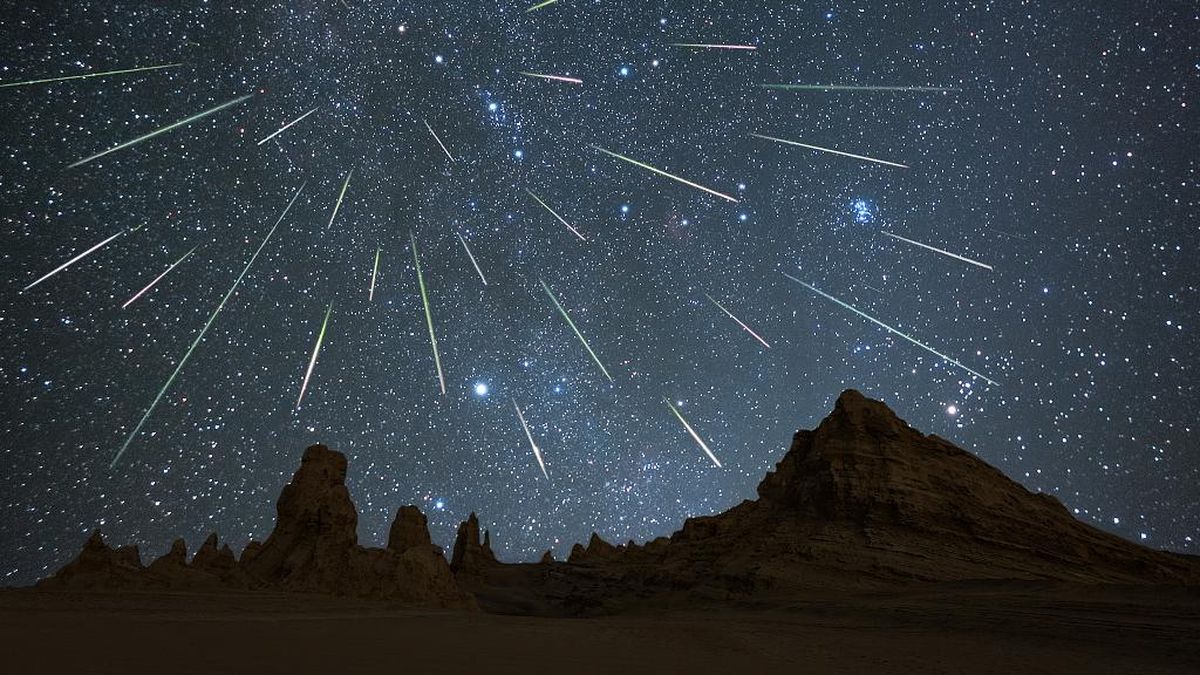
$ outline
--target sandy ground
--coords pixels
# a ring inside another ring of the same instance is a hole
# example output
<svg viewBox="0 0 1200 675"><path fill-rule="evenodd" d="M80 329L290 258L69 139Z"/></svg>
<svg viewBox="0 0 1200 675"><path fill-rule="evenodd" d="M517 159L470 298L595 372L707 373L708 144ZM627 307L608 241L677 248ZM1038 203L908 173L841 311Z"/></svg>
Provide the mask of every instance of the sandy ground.
<svg viewBox="0 0 1200 675"><path fill-rule="evenodd" d="M511 673L775 673L1200 673L1200 593L1178 589L1076 588L1025 585L945 587L886 594L817 597L768 607L651 610L619 616L579 619L522 617L413 610L387 604L274 594L200 595L157 593L120 594L0 590L0 646L5 673L122 673L151 671L179 675L186 673L481 673L492 675Z"/></svg>

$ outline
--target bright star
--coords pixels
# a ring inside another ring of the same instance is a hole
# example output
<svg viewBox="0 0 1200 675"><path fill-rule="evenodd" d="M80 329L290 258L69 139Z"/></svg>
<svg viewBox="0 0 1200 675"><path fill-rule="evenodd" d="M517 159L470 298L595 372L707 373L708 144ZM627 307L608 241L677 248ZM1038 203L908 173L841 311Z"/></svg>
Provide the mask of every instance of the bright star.
<svg viewBox="0 0 1200 675"><path fill-rule="evenodd" d="M487 384L483 382L479 382L474 385L474 391L476 395L482 397L487 395L489 391L489 388Z"/></svg>

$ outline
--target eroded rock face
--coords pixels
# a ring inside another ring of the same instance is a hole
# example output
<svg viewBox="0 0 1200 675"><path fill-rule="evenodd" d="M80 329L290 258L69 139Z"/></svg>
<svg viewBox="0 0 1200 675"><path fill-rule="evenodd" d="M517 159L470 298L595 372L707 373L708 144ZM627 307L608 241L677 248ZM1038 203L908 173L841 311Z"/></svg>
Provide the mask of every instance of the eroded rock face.
<svg viewBox="0 0 1200 675"><path fill-rule="evenodd" d="M498 563L490 546L490 532L486 533L484 541L480 542L480 526L476 514L472 512L467 519L459 525L453 550L450 566L459 582L470 586L476 584L487 575L488 571Z"/></svg>
<svg viewBox="0 0 1200 675"><path fill-rule="evenodd" d="M62 567L52 576L39 582L37 586L45 588L79 588L110 589L130 587L137 584L143 570L137 546L127 546L114 550L105 543L101 532L97 529L91 535L76 558Z"/></svg>
<svg viewBox="0 0 1200 675"><path fill-rule="evenodd" d="M400 506L390 530L387 548L396 553L401 554L414 547L428 546L432 544L425 515L415 506Z"/></svg>

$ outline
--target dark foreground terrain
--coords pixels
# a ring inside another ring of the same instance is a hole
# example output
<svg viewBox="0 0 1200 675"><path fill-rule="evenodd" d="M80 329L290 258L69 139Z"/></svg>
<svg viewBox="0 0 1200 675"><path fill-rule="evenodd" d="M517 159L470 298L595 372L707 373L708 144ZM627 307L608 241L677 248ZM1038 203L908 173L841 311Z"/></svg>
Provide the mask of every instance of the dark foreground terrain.
<svg viewBox="0 0 1200 675"><path fill-rule="evenodd" d="M151 670L172 673L357 673L361 672L612 673L879 673L1200 673L1200 595L1193 588L1087 587L1037 583L977 583L885 593L828 595L783 606L670 610L648 608L637 613L589 618L543 618L438 610L418 610L386 602L274 593L131 593L17 590L0 593L0 632L6 673L124 673Z"/></svg>

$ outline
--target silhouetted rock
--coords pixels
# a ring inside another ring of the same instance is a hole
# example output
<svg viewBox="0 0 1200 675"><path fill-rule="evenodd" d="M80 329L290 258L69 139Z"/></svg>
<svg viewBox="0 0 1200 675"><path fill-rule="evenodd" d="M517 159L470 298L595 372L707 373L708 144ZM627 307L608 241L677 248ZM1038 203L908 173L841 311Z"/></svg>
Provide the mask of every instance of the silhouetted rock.
<svg viewBox="0 0 1200 675"><path fill-rule="evenodd" d="M201 546L193 557L191 564L193 569L221 576L226 575L236 568L237 562L231 549L226 543L219 549L217 548L218 538L216 533L212 533Z"/></svg>
<svg viewBox="0 0 1200 675"><path fill-rule="evenodd" d="M593 532L586 548L578 544L573 546L568 561L573 563L592 562L601 562L615 559L619 554L619 548L603 540L597 533Z"/></svg>
<svg viewBox="0 0 1200 675"><path fill-rule="evenodd" d="M239 565L248 568L250 563L261 552L263 544L261 542L251 539L243 549L242 553L238 560Z"/></svg>
<svg viewBox="0 0 1200 675"><path fill-rule="evenodd" d="M554 563L555 561L552 550L549 549L544 552L539 561L542 564L547 564Z"/></svg>
<svg viewBox="0 0 1200 675"><path fill-rule="evenodd" d="M47 588L105 589L122 588L137 585L143 569L137 547L133 546L125 546L115 550L109 547L104 541L101 532L97 528L85 543L77 557L62 567L52 576L39 582L38 587Z"/></svg>
<svg viewBox="0 0 1200 675"><path fill-rule="evenodd" d="M174 540L168 552L155 560L147 567L148 571L158 575L173 575L187 568L187 550L186 543L181 537Z"/></svg>
<svg viewBox="0 0 1200 675"><path fill-rule="evenodd" d="M428 529L426 516L415 506L402 506L398 510L390 530L387 548L399 555L414 547L432 545L431 538Z"/></svg>
<svg viewBox="0 0 1200 675"><path fill-rule="evenodd" d="M459 524L451 559L450 567L459 583L470 587L483 579L491 568L498 564L490 546L490 533L487 533L485 543L480 543L480 529L477 515L472 512L466 521Z"/></svg>

